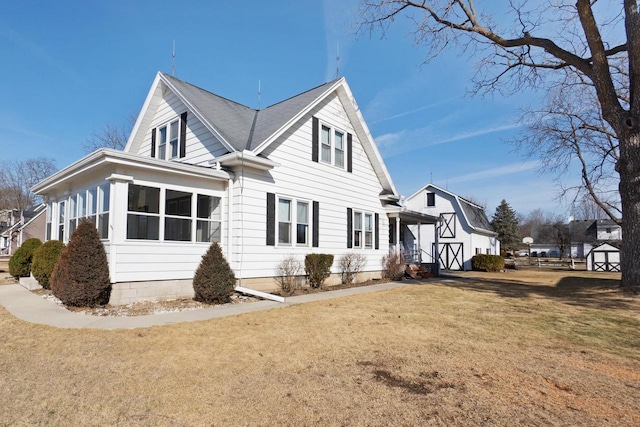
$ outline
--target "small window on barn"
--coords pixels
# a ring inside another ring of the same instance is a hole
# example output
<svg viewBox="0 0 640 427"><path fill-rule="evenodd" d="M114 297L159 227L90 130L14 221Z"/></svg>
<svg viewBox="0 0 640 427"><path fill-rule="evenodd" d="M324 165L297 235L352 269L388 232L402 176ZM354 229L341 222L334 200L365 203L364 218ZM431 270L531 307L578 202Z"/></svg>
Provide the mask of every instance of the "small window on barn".
<svg viewBox="0 0 640 427"><path fill-rule="evenodd" d="M429 207L434 207L435 205L435 193L426 193L426 206Z"/></svg>

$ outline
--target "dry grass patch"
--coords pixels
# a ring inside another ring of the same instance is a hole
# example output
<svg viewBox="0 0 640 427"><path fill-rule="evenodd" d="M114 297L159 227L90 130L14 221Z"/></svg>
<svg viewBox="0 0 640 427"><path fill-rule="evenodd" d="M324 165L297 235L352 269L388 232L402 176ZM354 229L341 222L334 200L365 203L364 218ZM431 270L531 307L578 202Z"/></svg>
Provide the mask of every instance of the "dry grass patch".
<svg viewBox="0 0 640 427"><path fill-rule="evenodd" d="M127 331L62 330L25 323L0 310L0 367L4 382L0 390L0 424L107 425L257 425L272 424L297 425L636 425L640 424L640 354L638 304L634 298L615 306L585 304L539 291L516 294L490 288L490 282L476 279L426 284L214 320ZM617 298L603 290L602 300ZM502 283L503 288L521 286Z"/></svg>

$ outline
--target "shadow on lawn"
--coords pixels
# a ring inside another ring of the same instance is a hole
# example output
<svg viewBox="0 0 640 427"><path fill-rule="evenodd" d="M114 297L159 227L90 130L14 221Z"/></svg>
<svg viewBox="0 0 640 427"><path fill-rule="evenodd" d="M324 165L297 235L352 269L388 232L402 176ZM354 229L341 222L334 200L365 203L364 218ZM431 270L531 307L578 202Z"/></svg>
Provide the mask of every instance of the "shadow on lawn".
<svg viewBox="0 0 640 427"><path fill-rule="evenodd" d="M529 283L513 280L451 277L438 283L452 287L481 292L490 292L505 298L527 298L531 296L536 296L558 300L568 304L602 309L609 308L631 308L639 306L637 299L624 294L620 289L620 281L615 279L609 279L582 277L564 277L554 286Z"/></svg>

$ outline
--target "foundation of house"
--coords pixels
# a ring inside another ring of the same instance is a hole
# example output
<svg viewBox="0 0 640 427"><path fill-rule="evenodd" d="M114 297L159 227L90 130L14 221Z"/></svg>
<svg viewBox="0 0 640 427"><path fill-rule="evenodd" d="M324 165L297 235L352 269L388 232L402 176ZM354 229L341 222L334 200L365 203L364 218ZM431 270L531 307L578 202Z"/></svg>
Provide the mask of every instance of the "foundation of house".
<svg viewBox="0 0 640 427"><path fill-rule="evenodd" d="M190 298L194 297L193 283L191 279L183 279L179 280L153 281L129 282L122 282L112 284L111 296L109 302L112 305L125 305L138 302ZM237 280L237 285L259 291L271 293L279 291L279 287L274 277L264 277L262 278L246 278ZM381 271L359 272L355 281L362 282L374 279L381 279ZM342 282L341 274L335 273L325 280L325 285L330 286L337 285ZM299 286L305 286L306 282L306 276L300 276L297 278Z"/></svg>

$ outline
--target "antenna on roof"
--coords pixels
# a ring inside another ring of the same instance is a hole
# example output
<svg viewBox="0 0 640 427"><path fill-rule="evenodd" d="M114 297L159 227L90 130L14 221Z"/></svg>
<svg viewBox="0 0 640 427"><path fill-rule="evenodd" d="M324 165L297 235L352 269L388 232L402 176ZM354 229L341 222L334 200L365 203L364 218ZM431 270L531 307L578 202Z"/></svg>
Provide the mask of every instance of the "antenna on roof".
<svg viewBox="0 0 640 427"><path fill-rule="evenodd" d="M175 48L175 39L173 42L172 59L172 71L171 75L175 77L175 59L176 55Z"/></svg>
<svg viewBox="0 0 640 427"><path fill-rule="evenodd" d="M260 110L261 106L261 81L259 78L258 87L258 104L257 109Z"/></svg>
<svg viewBox="0 0 640 427"><path fill-rule="evenodd" d="M339 41L337 42L336 59L337 64L336 67L336 79L340 77L340 71L339 67L340 63L339 48Z"/></svg>

